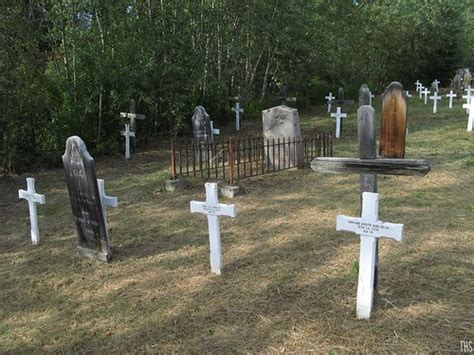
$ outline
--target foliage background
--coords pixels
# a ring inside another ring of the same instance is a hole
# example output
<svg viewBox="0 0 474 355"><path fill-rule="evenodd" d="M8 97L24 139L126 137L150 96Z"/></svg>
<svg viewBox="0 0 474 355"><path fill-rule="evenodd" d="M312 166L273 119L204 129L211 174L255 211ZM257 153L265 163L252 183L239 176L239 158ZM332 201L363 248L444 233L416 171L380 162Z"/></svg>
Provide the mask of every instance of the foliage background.
<svg viewBox="0 0 474 355"><path fill-rule="evenodd" d="M229 98L239 94L244 97L247 117L257 116L260 110L274 103L281 84L288 85L290 95L297 97L301 106L319 103L328 91L343 85L348 96L354 96L362 83L367 83L373 92L380 92L392 80L402 81L409 89L417 78L427 84L437 78L447 87L457 67L474 67L473 4L467 0L400 1L298 0L211 0L189 1L113 0L0 0L0 169L7 173L59 164L66 137L80 135L94 154L111 154L117 152L121 143L119 132L123 125L118 112L127 110L130 97L137 101L137 111L148 116L139 126L139 136L151 142L160 134L189 134L191 116L195 105L204 105L215 121L222 124L232 119Z"/></svg>

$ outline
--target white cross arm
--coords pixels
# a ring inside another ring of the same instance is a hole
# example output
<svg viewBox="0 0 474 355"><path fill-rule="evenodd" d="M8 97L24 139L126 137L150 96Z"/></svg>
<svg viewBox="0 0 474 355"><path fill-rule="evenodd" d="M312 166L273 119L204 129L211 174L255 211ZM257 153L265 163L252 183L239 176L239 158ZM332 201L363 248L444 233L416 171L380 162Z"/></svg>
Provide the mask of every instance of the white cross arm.
<svg viewBox="0 0 474 355"><path fill-rule="evenodd" d="M337 215L336 231L347 231L355 233L361 235L374 237L378 238L383 237L394 239L398 241L402 241L403 235L403 224L398 224L379 221L372 222L356 217L352 217L341 215Z"/></svg>
<svg viewBox="0 0 474 355"><path fill-rule="evenodd" d="M229 204L224 204L210 205L205 202L195 201L191 201L190 204L191 213L202 213L207 215L222 216L227 216L235 218L237 214L236 206L235 204L227 205Z"/></svg>
<svg viewBox="0 0 474 355"><path fill-rule="evenodd" d="M220 135L220 129L217 129L213 128L212 131L212 133L216 135Z"/></svg>
<svg viewBox="0 0 474 355"><path fill-rule="evenodd" d="M121 134L125 136L135 137L135 132L131 131L121 131Z"/></svg>
<svg viewBox="0 0 474 355"><path fill-rule="evenodd" d="M20 189L18 192L19 192L19 197L20 199L24 199L35 203L45 204L46 203L45 196L37 193L33 193L25 190Z"/></svg>
<svg viewBox="0 0 474 355"><path fill-rule="evenodd" d="M142 114L130 113L125 112L121 112L120 115L120 117L124 118L135 119L141 120L145 119L146 116Z"/></svg>

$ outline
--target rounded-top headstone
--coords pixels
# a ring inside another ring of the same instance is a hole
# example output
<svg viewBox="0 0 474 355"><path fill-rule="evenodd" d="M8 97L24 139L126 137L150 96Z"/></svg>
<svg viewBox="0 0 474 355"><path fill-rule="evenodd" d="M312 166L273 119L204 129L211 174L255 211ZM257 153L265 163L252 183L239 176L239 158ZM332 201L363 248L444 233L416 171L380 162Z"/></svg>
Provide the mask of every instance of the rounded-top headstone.
<svg viewBox="0 0 474 355"><path fill-rule="evenodd" d="M454 77L453 82L454 86L454 90L458 98L460 97L462 93L461 84L461 77L457 72L456 75Z"/></svg>
<svg viewBox="0 0 474 355"><path fill-rule="evenodd" d="M338 100L344 100L344 91L343 87L339 87L338 90Z"/></svg>
<svg viewBox="0 0 474 355"><path fill-rule="evenodd" d="M464 86L466 89L469 85L470 87L472 76L471 78L471 74L469 70L466 70L465 75L464 73L463 83L464 81Z"/></svg>
<svg viewBox="0 0 474 355"><path fill-rule="evenodd" d="M386 89L383 95L380 144L379 147L379 155L388 158L404 158L406 138L407 118L407 101L403 91L403 87L401 83L397 82L392 82Z"/></svg>
<svg viewBox="0 0 474 355"><path fill-rule="evenodd" d="M365 105L370 105L370 96L371 94L367 84L362 84L359 90L359 107Z"/></svg>

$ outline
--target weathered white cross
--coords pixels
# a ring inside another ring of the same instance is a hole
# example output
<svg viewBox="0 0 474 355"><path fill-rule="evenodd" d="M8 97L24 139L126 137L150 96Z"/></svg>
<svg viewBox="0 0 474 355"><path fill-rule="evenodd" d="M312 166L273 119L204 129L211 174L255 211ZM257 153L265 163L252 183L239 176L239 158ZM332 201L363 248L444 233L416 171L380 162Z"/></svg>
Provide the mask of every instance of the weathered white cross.
<svg viewBox="0 0 474 355"><path fill-rule="evenodd" d="M433 110L433 114L437 113L437 101L440 100L441 100L442 96L438 96L438 91L435 91L433 96L430 96L430 100L432 100L434 101Z"/></svg>
<svg viewBox="0 0 474 355"><path fill-rule="evenodd" d="M210 126L211 134L212 141L214 141L214 135L219 135L220 133L220 129L214 128L212 119L210 122Z"/></svg>
<svg viewBox="0 0 474 355"><path fill-rule="evenodd" d="M136 113L136 106L135 101L136 100L132 99L130 101L129 112L122 112L120 113L120 117L126 118L130 119L130 129L131 131L135 132L137 131L136 126L136 121L139 120L143 120L147 117L145 115ZM135 153L136 147L136 137L133 137L132 142L132 152Z"/></svg>
<svg viewBox="0 0 474 355"><path fill-rule="evenodd" d="M240 104L238 101L235 103L235 107L232 108L232 111L234 111L236 116L236 131L240 131L240 113L243 113L244 111L241 107L240 109Z"/></svg>
<svg viewBox="0 0 474 355"><path fill-rule="evenodd" d="M471 92L471 90L472 92L470 84L464 91L466 91L466 95L463 95L462 98L466 99L466 104L470 104L472 97ZM470 108L467 108L466 111L466 113L469 113ZM463 106L464 108L464 105Z"/></svg>
<svg viewBox="0 0 474 355"><path fill-rule="evenodd" d="M424 88L425 87L421 84L420 83L419 90L419 98L422 99L422 92Z"/></svg>
<svg viewBox="0 0 474 355"><path fill-rule="evenodd" d="M424 102L425 106L427 104L428 94L432 93L427 89L429 88L424 88L424 90L422 90L422 94L424 95Z"/></svg>
<svg viewBox="0 0 474 355"><path fill-rule="evenodd" d="M402 240L404 225L379 221L379 193L365 192L362 195L362 210L361 217L350 217L342 215L337 215L336 231L349 231L360 235L360 245L359 268L357 295L357 317L360 319L369 319L373 305L374 289L374 283L376 264L376 244L377 238L385 237L400 241Z"/></svg>
<svg viewBox="0 0 474 355"><path fill-rule="evenodd" d="M440 81L436 79L435 79L433 83L436 90L437 91L439 91L439 87Z"/></svg>
<svg viewBox="0 0 474 355"><path fill-rule="evenodd" d="M468 110L469 114L468 118L467 131L472 132L474 129L474 100L471 100L471 102L467 104L463 104L463 108L465 108Z"/></svg>
<svg viewBox="0 0 474 355"><path fill-rule="evenodd" d="M114 197L106 195L105 190L105 183L103 179L97 179L97 181L102 209L104 218L105 225L105 229L108 237L107 213L107 211L106 207L109 206L115 208L118 206L118 201L117 197Z"/></svg>
<svg viewBox="0 0 474 355"><path fill-rule="evenodd" d="M331 111L331 104L333 99L336 99L334 98L336 97L332 96L332 92L330 92L328 96L324 96L326 97L324 98L328 100L327 104L328 106L328 111L326 112L330 113Z"/></svg>
<svg viewBox="0 0 474 355"><path fill-rule="evenodd" d="M211 272L220 275L222 271L222 252L220 236L220 231L219 216L227 216L235 218L237 213L235 204L228 205L219 203L218 196L218 185L215 183L205 183L206 193L206 202L192 201L190 203L191 213L201 213L207 215L208 221L210 248L210 256Z"/></svg>
<svg viewBox="0 0 474 355"><path fill-rule="evenodd" d="M27 191L21 189L18 191L20 199L24 199L28 201L30 218L31 232L31 236L32 242L34 245L39 244L40 238L38 223L36 203L45 204L45 196L37 193L35 189L35 178L27 178Z"/></svg>
<svg viewBox="0 0 474 355"><path fill-rule="evenodd" d="M420 89L422 85L420 81L418 79L415 83L416 87L416 88L417 93Z"/></svg>
<svg viewBox="0 0 474 355"><path fill-rule="evenodd" d="M130 130L130 126L129 124L125 124L125 131L122 131L121 133L124 137L125 135L125 159L130 159L130 137L135 137L135 132L131 131Z"/></svg>
<svg viewBox="0 0 474 355"><path fill-rule="evenodd" d="M453 93L453 89L452 91L451 89L449 94L446 94L446 97L449 97L449 108L452 109L453 98L456 97L456 94Z"/></svg>
<svg viewBox="0 0 474 355"><path fill-rule="evenodd" d="M335 117L336 119L336 138L340 138L341 130L341 119L347 117L347 114L341 112L341 107L337 107L336 113L331 113L331 117Z"/></svg>

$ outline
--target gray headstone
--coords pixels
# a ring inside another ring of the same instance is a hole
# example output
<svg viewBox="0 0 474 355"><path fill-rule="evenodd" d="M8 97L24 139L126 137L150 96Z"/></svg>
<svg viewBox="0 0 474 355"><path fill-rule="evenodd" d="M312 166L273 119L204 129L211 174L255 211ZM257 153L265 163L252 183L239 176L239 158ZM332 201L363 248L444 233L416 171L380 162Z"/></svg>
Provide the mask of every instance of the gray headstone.
<svg viewBox="0 0 474 355"><path fill-rule="evenodd" d="M286 143L290 139L290 144L281 145L279 150L277 147L273 155L273 149L270 151L264 150L270 165L276 168L291 167L303 167L304 163L304 146L302 142L299 115L298 110L287 106L281 105L262 111L262 117L263 133L265 141L272 144L274 139L275 145L280 138L280 144L284 138Z"/></svg>
<svg viewBox="0 0 474 355"><path fill-rule="evenodd" d="M471 79L472 79L470 71L467 69L464 75L463 82L465 88L467 88L471 83Z"/></svg>
<svg viewBox="0 0 474 355"><path fill-rule="evenodd" d="M454 85L454 90L456 94L458 99L462 96L461 80L461 76L458 74L457 73L454 77L453 81Z"/></svg>
<svg viewBox="0 0 474 355"><path fill-rule="evenodd" d="M204 162L209 160L208 154L208 150L205 145L212 141L212 135L210 121L210 115L208 114L203 106L196 106L192 118L193 132L194 140L196 147L196 159Z"/></svg>
<svg viewBox="0 0 474 355"><path fill-rule="evenodd" d="M70 201L75 221L78 238L78 243L77 247L79 255L86 257L104 261L109 261L112 255L109 244L96 176L94 160L89 154L85 145L81 138L77 136L72 136L67 139L66 144L66 151L62 157L69 194Z"/></svg>
<svg viewBox="0 0 474 355"><path fill-rule="evenodd" d="M344 89L341 87L339 87L338 91L338 95L337 99L340 100L344 100Z"/></svg>
<svg viewBox="0 0 474 355"><path fill-rule="evenodd" d="M362 84L359 90L359 107L365 105L370 105L371 100L370 97L371 94L367 84Z"/></svg>

